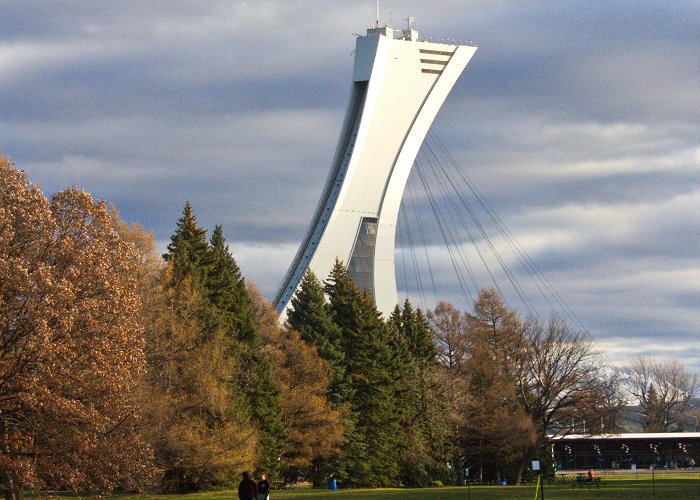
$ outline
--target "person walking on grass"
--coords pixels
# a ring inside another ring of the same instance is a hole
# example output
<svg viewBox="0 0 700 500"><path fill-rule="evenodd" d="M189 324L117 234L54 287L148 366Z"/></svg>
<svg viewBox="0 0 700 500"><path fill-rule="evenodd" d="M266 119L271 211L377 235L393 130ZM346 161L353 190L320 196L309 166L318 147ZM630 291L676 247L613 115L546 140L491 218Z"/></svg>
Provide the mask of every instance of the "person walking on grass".
<svg viewBox="0 0 700 500"><path fill-rule="evenodd" d="M258 495L257 500L269 500L269 496L270 486L267 480L267 475L263 472L261 475L261 479L257 482L258 488Z"/></svg>
<svg viewBox="0 0 700 500"><path fill-rule="evenodd" d="M258 496L258 489L257 484L251 477L249 472L245 471L242 475L243 478L239 485L238 490L238 496L239 500L257 500Z"/></svg>

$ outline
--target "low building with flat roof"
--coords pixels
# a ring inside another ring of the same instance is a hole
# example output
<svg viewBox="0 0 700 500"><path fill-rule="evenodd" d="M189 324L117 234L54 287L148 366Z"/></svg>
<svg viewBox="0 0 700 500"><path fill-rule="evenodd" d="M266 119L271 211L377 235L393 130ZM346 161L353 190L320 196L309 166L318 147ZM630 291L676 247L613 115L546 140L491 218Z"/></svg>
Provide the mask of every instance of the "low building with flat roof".
<svg viewBox="0 0 700 500"><path fill-rule="evenodd" d="M684 469L694 467L700 459L700 432L673 432L669 433L634 433L589 435L581 434L573 434L552 437L552 451L554 462L558 470L605 469L631 469L633 464L638 468L649 468L652 464L657 469Z"/></svg>

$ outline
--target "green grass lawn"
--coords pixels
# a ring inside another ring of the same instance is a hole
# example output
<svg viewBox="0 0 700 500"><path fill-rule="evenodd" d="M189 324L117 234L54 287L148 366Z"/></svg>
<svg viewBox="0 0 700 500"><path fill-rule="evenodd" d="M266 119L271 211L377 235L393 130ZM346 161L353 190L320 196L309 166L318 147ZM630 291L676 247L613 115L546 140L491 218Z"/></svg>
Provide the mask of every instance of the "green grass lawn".
<svg viewBox="0 0 700 500"><path fill-rule="evenodd" d="M640 500L652 499L661 500L690 499L700 499L700 473L671 474L659 473L652 485L652 477L648 474L641 474L636 478L631 474L604 476L602 488L573 488L570 480L565 484L545 485L544 496L545 500L566 499L606 499L610 498ZM293 499L377 500L382 499L398 500L503 499L535 499L536 484L528 484L520 486L496 486L450 487L423 489L360 489L331 491L327 490L293 489L272 492L270 500ZM158 500L219 500L237 498L235 492L217 492L217 493L182 495L160 495L152 498ZM115 500L145 500L144 496L130 496L128 497L111 497Z"/></svg>

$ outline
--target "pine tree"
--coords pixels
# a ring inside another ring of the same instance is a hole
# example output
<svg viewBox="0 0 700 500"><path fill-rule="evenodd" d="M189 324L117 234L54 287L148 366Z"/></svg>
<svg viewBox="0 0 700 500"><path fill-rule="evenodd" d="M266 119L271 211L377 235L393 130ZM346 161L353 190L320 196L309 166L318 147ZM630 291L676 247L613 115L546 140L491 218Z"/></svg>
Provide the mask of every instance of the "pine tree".
<svg viewBox="0 0 700 500"><path fill-rule="evenodd" d="M327 362L333 373L332 381L328 389L329 400L338 406L347 400L349 387L344 366L344 355L341 343L341 335L340 328L332 321L329 306L326 301L322 284L311 270L307 270L295 295L292 299L290 308L287 315L287 326L299 332L304 341L315 346L319 355Z"/></svg>
<svg viewBox="0 0 700 500"><path fill-rule="evenodd" d="M168 252L163 254L163 258L173 264L173 279L178 282L186 275L190 276L196 285L202 285L206 280L210 265L210 257L209 246L206 239L206 231L198 225L197 220L188 201L183 210L183 216L178 220L176 232L171 236L171 243L167 246Z"/></svg>
<svg viewBox="0 0 700 500"><path fill-rule="evenodd" d="M206 284L207 297L212 305L221 312L233 330L231 334L233 338L254 345L258 342L258 335L255 317L251 304L251 300L246 288L240 269L226 244L221 226L217 225L212 234L209 260L211 267L208 273Z"/></svg>
<svg viewBox="0 0 700 500"><path fill-rule="evenodd" d="M231 354L238 357L239 375L232 383L230 390L242 392L245 396L250 409L252 420L257 425L261 454L256 466L260 470L265 470L272 479L278 478L281 464L278 459L284 447L286 432L282 419L281 402L281 390L272 373L272 367L269 359L260 349L260 339L251 298L240 270L226 243L221 226L216 226L212 235L209 261L210 265L205 286L210 305L214 312L211 321L221 321L224 329L228 332Z"/></svg>
<svg viewBox="0 0 700 500"><path fill-rule="evenodd" d="M399 420L395 411L396 367L397 363L391 347L390 328L383 320L369 292L360 292L341 261L336 262L325 285L334 321L341 330L345 369L350 379L352 390L349 401L351 418L343 453L340 458L338 470L344 483L355 486L386 486L398 483L398 450L394 443L399 432Z"/></svg>
<svg viewBox="0 0 700 500"><path fill-rule="evenodd" d="M401 418L400 433L396 439L396 445L401 449L399 465L402 483L407 486L428 487L434 479L444 481L450 476L445 466L450 453L448 434L447 412L443 397L436 382L437 376L436 350L431 338L427 321L420 310L414 310L407 299L402 310L397 306L389 321L399 338L395 341L397 352L402 352L401 363L397 368L398 380L396 392L396 412Z"/></svg>

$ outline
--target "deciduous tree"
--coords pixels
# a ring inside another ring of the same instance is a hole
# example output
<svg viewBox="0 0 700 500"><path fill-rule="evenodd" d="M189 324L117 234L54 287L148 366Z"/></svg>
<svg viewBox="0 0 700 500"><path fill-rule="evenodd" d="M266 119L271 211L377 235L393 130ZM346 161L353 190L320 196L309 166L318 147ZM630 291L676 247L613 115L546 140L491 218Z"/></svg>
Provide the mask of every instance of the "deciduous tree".
<svg viewBox="0 0 700 500"><path fill-rule="evenodd" d="M468 314L464 314L449 303L440 301L433 311L428 311L428 318L434 342L436 346L438 358L441 364L449 369L455 377L463 370L465 361L468 357L470 348L469 338L466 333Z"/></svg>
<svg viewBox="0 0 700 500"><path fill-rule="evenodd" d="M622 370L624 384L627 390L637 401L644 413L645 421L644 429L648 432L665 432L675 429L682 430L686 415L690 409L690 403L697 393L699 381L698 376L688 372L686 368L678 361L658 362L646 357L636 357L631 364Z"/></svg>
<svg viewBox="0 0 700 500"><path fill-rule="evenodd" d="M463 426L468 422L464 409L469 401L468 380L467 368L471 342L468 333L468 314L464 314L449 303L440 301L434 310L428 311L427 316L432 336L437 352L437 360L441 367L439 372L442 391L447 404L452 445L451 467L454 473L454 481L459 485L463 484L463 473L466 456L459 442Z"/></svg>
<svg viewBox="0 0 700 500"><path fill-rule="evenodd" d="M151 481L155 471L152 465L152 451L135 430L139 418L133 388L145 364L134 258L130 248L113 229L113 222L103 202L96 202L85 192L73 188L54 195L51 202L4 158L0 158L0 362L0 480L7 498L20 495L23 488L33 489L46 488L99 493L108 492L116 487L141 488Z"/></svg>
<svg viewBox="0 0 700 500"><path fill-rule="evenodd" d="M244 396L229 389L237 371L236 358L227 354L231 344L223 329L207 329L200 318L207 303L188 276L173 285L170 277L171 267L170 263L162 274L157 287L149 292L146 303L151 306L143 311L147 337L148 372L141 389L145 420L141 430L155 449L157 463L164 472L163 486L165 490L184 491L201 488L210 484L225 484L237 476L241 469L251 467L258 451L256 426L251 423Z"/></svg>
<svg viewBox="0 0 700 500"><path fill-rule="evenodd" d="M288 328L280 327L276 312L257 287L249 284L248 288L261 337L262 349L270 358L275 376L281 387L282 420L288 432L287 441L281 455L284 477L289 482L295 482L299 475L319 484L325 478L317 476L324 471L322 467L338 454L344 437L345 426L340 412L331 405L327 398L327 391L333 375L327 364L318 354L314 346L301 340L299 333Z"/></svg>
<svg viewBox="0 0 700 500"><path fill-rule="evenodd" d="M515 314L508 310L493 290L482 290L475 306L475 315L468 318L467 323L470 351L466 366L466 388L468 395L462 409L463 414L460 427L460 446L464 454L466 465L478 471L480 479L484 480L484 469L488 472L489 479L500 479L505 476L508 464L520 457L520 452L533 446L535 439L534 427L529 417L516 399L517 384L511 356L519 343L519 324Z"/></svg>
<svg viewBox="0 0 700 500"><path fill-rule="evenodd" d="M520 350L516 362L517 392L519 404L529 416L536 431L535 446L530 450L525 448L520 465L518 479L534 455L546 456L548 444L546 434L550 429L560 429L567 433L566 423L577 421L599 422L606 417L604 412L608 410L605 403L610 397L604 366L589 336L584 332L573 330L562 318L552 317L545 323L533 318L526 319L523 324L524 348Z"/></svg>
<svg viewBox="0 0 700 500"><path fill-rule="evenodd" d="M533 445L534 435L532 423L516 399L517 382L513 368L513 353L517 352L520 341L520 331L517 316L505 306L495 290L485 289L480 292L479 298L474 306L474 314L461 313L449 304L441 303L429 315L431 325L446 374L452 382L447 391L452 410L452 419L455 455L453 465L459 483L462 479L461 475L463 466L475 470L480 479L496 479L504 475L507 464L519 456L520 449Z"/></svg>

